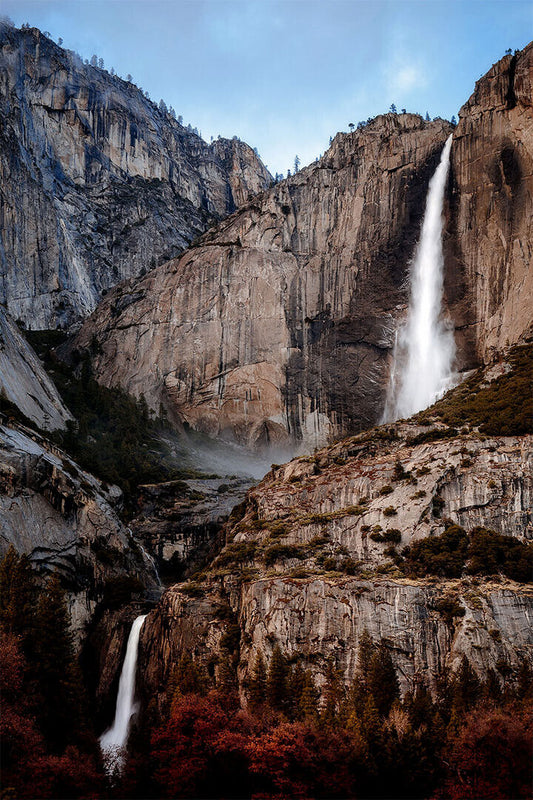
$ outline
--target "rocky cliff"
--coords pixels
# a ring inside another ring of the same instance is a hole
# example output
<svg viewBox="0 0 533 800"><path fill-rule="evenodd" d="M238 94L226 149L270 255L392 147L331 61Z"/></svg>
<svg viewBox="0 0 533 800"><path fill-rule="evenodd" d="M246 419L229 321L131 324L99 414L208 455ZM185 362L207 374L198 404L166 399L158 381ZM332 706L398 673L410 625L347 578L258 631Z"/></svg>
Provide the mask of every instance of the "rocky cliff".
<svg viewBox="0 0 533 800"><path fill-rule="evenodd" d="M81 469L65 454L32 431L24 427L0 425L0 552L3 557L10 544L20 553L28 554L35 568L43 574L57 571L68 591L73 630L79 642L83 637L98 605L116 601L115 593L126 599L128 586L141 594L145 588L157 588L158 584L152 565L111 507L120 493L116 487L108 487ZM138 579L130 587L130 578Z"/></svg>
<svg viewBox="0 0 533 800"><path fill-rule="evenodd" d="M270 183L270 175L250 147L237 140L220 140L210 145L148 100L136 86L96 67L85 65L75 53L61 49L36 29L20 30L0 25L0 179L3 188L0 200L1 261L0 298L12 315L34 329L66 326L92 311L105 290L129 276L138 275L178 254L202 231Z"/></svg>
<svg viewBox="0 0 533 800"><path fill-rule="evenodd" d="M533 295L533 151L533 42L521 52L503 57L476 85L474 93L460 111L452 152L452 182L448 226L448 293L451 299L464 299L456 307L454 315L458 327L464 325L458 340L464 343L464 336L476 350L479 358L486 362L532 327L531 299Z"/></svg>
<svg viewBox="0 0 533 800"><path fill-rule="evenodd" d="M73 418L61 399L55 386L46 373L36 355L20 332L12 319L0 305L0 395L16 406L32 422L43 430L64 429L68 420Z"/></svg>
<svg viewBox="0 0 533 800"><path fill-rule="evenodd" d="M339 432L367 427L379 417L395 318L405 298L405 270L417 238L428 182L452 125L442 120L426 124L419 116L405 114L381 116L355 134L338 134L325 157L262 195L200 239L194 248L135 283L129 282L108 295L82 330L76 346L86 348L95 336L100 346L94 365L100 380L110 385L119 383L134 393L144 392L149 403L158 408L161 401L176 417L212 435L232 437L250 446L283 445L303 439L308 446L320 445Z"/></svg>
<svg viewBox="0 0 533 800"><path fill-rule="evenodd" d="M395 327L405 310L408 266L418 235L429 178L452 126L442 120L426 123L416 115L383 115L353 134L338 134L325 157L260 196L204 236L180 258L158 268L140 282L125 284L109 295L87 323L76 344L86 349L95 336L101 348L94 362L100 379L108 385L121 384L137 395L142 390L156 409L161 401L176 418L215 436L229 436L252 446L302 442L309 448L376 423L382 411ZM531 282L533 117L530 106L533 45L514 57L503 58L477 85L475 93L462 110L452 145L452 166L445 205L446 294L449 311L455 322L460 370L490 359L495 350L515 341L531 327Z"/></svg>
<svg viewBox="0 0 533 800"><path fill-rule="evenodd" d="M227 545L211 566L189 583L170 588L144 624L142 650L145 691L151 695L162 692L180 654L186 652L203 665L222 665L231 646L237 655L237 676L243 697L258 653L269 659L277 643L289 658L312 670L322 685L328 659L333 657L348 684L356 673L358 644L364 629L389 648L404 692L423 679L431 685L440 671L456 668L465 654L480 675L492 669L509 678L523 657L533 662L533 590L531 582L533 559L533 437L529 434L505 436L495 430L520 417L520 385L529 381L533 352L528 347L516 350L500 370L476 375L466 393L462 386L433 409L408 422L377 428L281 466L275 466L262 482L249 492L246 504L227 527ZM493 405L489 423L480 422L480 408L495 395L506 400L498 423ZM531 400L520 424L532 430ZM449 422L454 413L463 421L461 433ZM469 404L464 396L478 398L474 412Z"/></svg>

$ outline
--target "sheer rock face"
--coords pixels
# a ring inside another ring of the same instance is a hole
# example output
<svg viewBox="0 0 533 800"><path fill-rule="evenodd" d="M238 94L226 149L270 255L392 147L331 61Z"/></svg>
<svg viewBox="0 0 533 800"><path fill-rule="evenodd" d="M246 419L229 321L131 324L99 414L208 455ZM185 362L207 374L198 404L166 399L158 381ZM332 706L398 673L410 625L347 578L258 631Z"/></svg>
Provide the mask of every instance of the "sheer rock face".
<svg viewBox="0 0 533 800"><path fill-rule="evenodd" d="M64 429L72 416L62 401L53 383L44 370L35 353L21 334L11 317L0 307L0 393L19 408L27 418L44 430Z"/></svg>
<svg viewBox="0 0 533 800"><path fill-rule="evenodd" d="M447 240L448 294L460 301L454 311L456 326L465 326L458 341L473 346L479 359L486 363L508 343L513 343L532 326L533 264L533 42L517 55L504 57L477 83L474 93L461 110L452 148L451 165L452 183Z"/></svg>
<svg viewBox="0 0 533 800"><path fill-rule="evenodd" d="M434 686L435 677L446 668L455 670L465 654L480 676L503 666L516 667L523 657L533 661L533 633L530 622L533 611L533 591L510 582L486 581L480 585L462 581L400 581L381 576L369 581L346 577L280 578L261 578L233 588L230 601L240 629L240 655L239 682L243 693L259 652L268 662L276 642L289 658L298 659L313 671L318 685L323 685L327 659L334 656L347 684L353 682L357 669L357 655L361 634L367 629L375 643L385 639L395 664L402 691L412 690L421 679ZM186 652L204 666L222 657L221 643L230 623L218 616L216 597L197 599L186 596L176 586L166 592L159 606L151 612L143 627L141 643L141 683L146 696L153 697L164 693L166 684L181 656ZM442 600L457 603L463 614L449 621L442 612Z"/></svg>
<svg viewBox="0 0 533 800"><path fill-rule="evenodd" d="M136 575L145 586L156 588L152 567L146 563L138 547L111 507L110 501L115 499L112 488L106 493L101 482L79 468L72 460L29 429L0 426L0 555L4 555L10 544L20 553L26 553L38 570L44 573L58 571L68 589L73 630L80 639L102 596L106 580Z"/></svg>
<svg viewBox="0 0 533 800"><path fill-rule="evenodd" d="M0 299L15 318L21 318L28 327L36 329L68 325L91 312L106 289L124 279L138 274L177 255L202 231L270 183L270 175L250 147L236 140L220 140L210 145L150 102L136 86L95 67L84 65L74 53L65 51L34 29L21 31L0 25L0 179L3 189L0 205L0 225L2 240Z"/></svg>
<svg viewBox="0 0 533 800"><path fill-rule="evenodd" d="M88 347L95 336L102 351L94 358L98 378L108 385L121 384L136 395L142 392L156 409L161 402L179 419L213 436L230 436L249 446L277 445L303 440L306 446L323 445L331 436L372 424L379 416L398 306L405 302L405 272L417 238L429 180L452 126L443 120L426 123L420 117L408 114L380 116L360 132L337 135L326 156L254 200L201 238L185 255L156 269L139 282L122 285L108 295L82 330L76 346Z"/></svg>
<svg viewBox="0 0 533 800"><path fill-rule="evenodd" d="M189 597L179 586L171 587L145 623L142 642L143 678L147 694L162 692L174 665L185 650L206 665L223 656L220 644L228 625L237 623L241 632L239 679L243 695L258 652L268 660L276 642L288 656L311 668L322 685L327 659L334 656L348 684L356 674L358 643L365 628L375 641L384 640L391 652L403 692L423 678L431 684L444 668L456 669L465 654L480 675L518 665L523 656L533 662L533 587L500 577L406 578L395 568L386 551L388 544L371 538L376 531L400 533L399 550L414 541L443 531L449 519L466 527L485 526L527 542L533 540L533 436L480 438L476 435L412 446L405 439L420 432L420 426L405 424L395 428L399 441L367 435L337 444L311 458L300 458L273 470L248 496L247 508L240 522L229 529L225 559L204 586L204 598ZM356 576L341 575L342 561L350 557ZM288 546L285 555L268 560L269 547ZM226 603L234 616L218 611ZM233 564L226 556L237 547ZM397 464L401 464L406 474L400 479Z"/></svg>
<svg viewBox="0 0 533 800"><path fill-rule="evenodd" d="M95 335L104 351L95 360L98 377L107 384L121 384L138 395L143 390L156 409L161 401L178 419L215 436L231 436L250 446L302 443L309 449L377 422L382 409L395 327L405 310L408 266L418 237L429 180L451 127L443 121L427 123L414 115L386 115L353 134L339 134L324 157L255 200L207 234L181 257L157 269L139 283L122 286L103 302L82 333L77 344L87 348ZM444 235L447 305L456 326L458 365L461 370L490 360L504 345L517 341L531 326L533 211L533 117L531 103L533 44L516 56L502 59L478 82L475 93L462 110L454 136Z"/></svg>

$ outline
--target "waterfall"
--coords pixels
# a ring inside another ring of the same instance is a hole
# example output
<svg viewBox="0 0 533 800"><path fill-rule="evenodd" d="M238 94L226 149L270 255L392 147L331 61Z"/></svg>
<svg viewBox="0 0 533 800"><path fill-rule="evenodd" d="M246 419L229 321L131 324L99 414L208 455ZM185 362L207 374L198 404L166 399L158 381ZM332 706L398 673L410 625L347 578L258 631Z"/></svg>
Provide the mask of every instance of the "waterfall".
<svg viewBox="0 0 533 800"><path fill-rule="evenodd" d="M444 261L442 247L442 234L443 224L442 211L446 181L448 175L452 138L451 134L444 147L439 164L430 181L421 233L411 270L411 283L409 309L405 324L397 331L388 393L383 421L405 418L429 406L445 393L453 383L452 365L455 354L453 331L444 324L441 315Z"/></svg>
<svg viewBox="0 0 533 800"><path fill-rule="evenodd" d="M100 745L103 752L111 755L120 767L121 759L120 750L126 746L129 732L131 718L138 708L135 702L135 679L140 632L147 615L140 615L134 621L128 639L125 658L120 677L114 722L110 728L100 736Z"/></svg>

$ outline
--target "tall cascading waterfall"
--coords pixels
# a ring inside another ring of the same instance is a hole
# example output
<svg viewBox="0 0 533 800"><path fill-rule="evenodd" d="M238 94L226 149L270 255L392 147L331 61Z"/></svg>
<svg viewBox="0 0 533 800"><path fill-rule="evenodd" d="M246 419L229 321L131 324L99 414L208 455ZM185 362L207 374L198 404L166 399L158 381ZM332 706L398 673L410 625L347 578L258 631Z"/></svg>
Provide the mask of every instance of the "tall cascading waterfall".
<svg viewBox="0 0 533 800"><path fill-rule="evenodd" d="M140 632L147 615L140 615L134 621L128 639L125 657L119 683L114 724L100 736L100 745L103 752L111 756L112 766L121 765L121 756L120 752L126 745L129 732L131 719L137 708L135 701L135 679Z"/></svg>
<svg viewBox="0 0 533 800"><path fill-rule="evenodd" d="M442 319L443 273L444 262L442 246L443 217L442 213L445 189L449 168L452 139L451 134L444 147L439 164L429 184L422 230L411 270L411 284L409 310L405 324L397 331L389 387L383 420L385 422L407 417L429 406L445 393L453 384L453 372L452 368L455 352L453 330L446 326Z"/></svg>

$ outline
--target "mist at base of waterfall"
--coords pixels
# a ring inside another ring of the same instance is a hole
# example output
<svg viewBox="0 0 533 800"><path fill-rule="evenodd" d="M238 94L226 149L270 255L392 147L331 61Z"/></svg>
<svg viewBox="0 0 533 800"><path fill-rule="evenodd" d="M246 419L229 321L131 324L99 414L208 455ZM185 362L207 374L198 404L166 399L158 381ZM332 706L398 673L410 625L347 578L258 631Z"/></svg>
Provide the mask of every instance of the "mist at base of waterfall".
<svg viewBox="0 0 533 800"><path fill-rule="evenodd" d="M412 264L410 276L410 299L407 318L403 326L397 331L391 372L383 422L407 417L431 405L455 384L453 366L455 355L455 346L452 322L443 318L442 300L443 296L444 262L442 243L443 219L442 213L445 189L448 174L452 139L451 134L444 147L439 164L429 184L425 211L420 238Z"/></svg>

